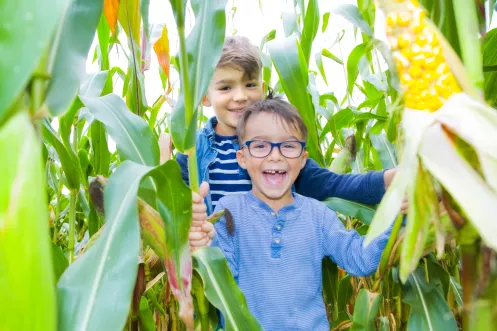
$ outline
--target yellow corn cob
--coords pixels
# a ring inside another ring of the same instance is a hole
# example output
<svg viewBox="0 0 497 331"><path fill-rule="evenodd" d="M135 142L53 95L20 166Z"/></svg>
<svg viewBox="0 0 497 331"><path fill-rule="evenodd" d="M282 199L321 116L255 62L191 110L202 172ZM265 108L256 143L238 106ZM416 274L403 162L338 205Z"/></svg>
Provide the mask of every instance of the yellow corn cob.
<svg viewBox="0 0 497 331"><path fill-rule="evenodd" d="M405 102L407 107L411 109L434 112L440 108L451 95L462 91L461 87L456 78L451 71L448 64L436 30L432 23L426 17L426 10L415 0L394 0L399 4L392 5L395 9L387 14L386 20L387 24L387 35L399 73L402 87L405 92Z"/></svg>

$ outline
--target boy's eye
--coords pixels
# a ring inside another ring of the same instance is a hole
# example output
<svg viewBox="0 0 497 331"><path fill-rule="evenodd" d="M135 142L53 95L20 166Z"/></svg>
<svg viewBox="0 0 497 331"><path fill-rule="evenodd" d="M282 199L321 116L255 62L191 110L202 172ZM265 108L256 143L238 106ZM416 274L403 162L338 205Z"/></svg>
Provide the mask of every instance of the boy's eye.
<svg viewBox="0 0 497 331"><path fill-rule="evenodd" d="M230 89L230 87L228 86L222 86L224 87L220 87L219 90L224 91L226 91Z"/></svg>
<svg viewBox="0 0 497 331"><path fill-rule="evenodd" d="M293 149L297 148L295 144L287 143L289 144L284 144L284 145L283 147L287 149Z"/></svg>
<svg viewBox="0 0 497 331"><path fill-rule="evenodd" d="M266 148L266 144L260 143L256 144L255 145L254 143L253 148L261 149Z"/></svg>
<svg viewBox="0 0 497 331"><path fill-rule="evenodd" d="M248 82L247 87L255 87L258 85L255 83L249 83Z"/></svg>

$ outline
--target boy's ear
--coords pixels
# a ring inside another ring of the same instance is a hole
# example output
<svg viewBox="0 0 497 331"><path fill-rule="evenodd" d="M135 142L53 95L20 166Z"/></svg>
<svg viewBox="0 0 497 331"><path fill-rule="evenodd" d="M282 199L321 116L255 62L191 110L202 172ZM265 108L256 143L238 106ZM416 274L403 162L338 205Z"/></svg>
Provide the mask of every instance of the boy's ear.
<svg viewBox="0 0 497 331"><path fill-rule="evenodd" d="M241 168L246 169L246 162L244 157L244 153L243 149L236 151L236 155L237 161L238 163Z"/></svg>
<svg viewBox="0 0 497 331"><path fill-rule="evenodd" d="M303 169L307 161L308 157L308 151L306 150L304 150L302 159L301 160L301 169Z"/></svg>
<svg viewBox="0 0 497 331"><path fill-rule="evenodd" d="M211 107L211 104L207 96L208 95L204 95L204 97L202 99L202 105L206 107Z"/></svg>

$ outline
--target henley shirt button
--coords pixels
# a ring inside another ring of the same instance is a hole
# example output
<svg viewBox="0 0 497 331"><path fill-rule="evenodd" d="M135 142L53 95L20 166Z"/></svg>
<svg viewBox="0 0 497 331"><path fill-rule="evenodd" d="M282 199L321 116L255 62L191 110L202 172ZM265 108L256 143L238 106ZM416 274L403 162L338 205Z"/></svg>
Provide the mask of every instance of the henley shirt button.
<svg viewBox="0 0 497 331"><path fill-rule="evenodd" d="M274 242L277 244L281 243L280 242L280 238L275 238Z"/></svg>
<svg viewBox="0 0 497 331"><path fill-rule="evenodd" d="M275 213L273 212L270 214L273 216L275 216Z"/></svg>
<svg viewBox="0 0 497 331"><path fill-rule="evenodd" d="M276 231L277 229L278 231L281 230L281 226L279 225L277 225L276 227Z"/></svg>

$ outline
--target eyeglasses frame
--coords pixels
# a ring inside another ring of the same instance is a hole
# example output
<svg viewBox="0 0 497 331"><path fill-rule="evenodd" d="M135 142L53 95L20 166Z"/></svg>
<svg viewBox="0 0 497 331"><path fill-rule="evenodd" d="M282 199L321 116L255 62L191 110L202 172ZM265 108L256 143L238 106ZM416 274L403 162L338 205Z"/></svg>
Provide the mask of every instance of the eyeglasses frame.
<svg viewBox="0 0 497 331"><path fill-rule="evenodd" d="M259 158L264 158L268 156L272 153L274 146L278 147L279 153L284 157L290 159L295 159L301 156L306 146L306 142L301 141L297 140L286 140L282 142L273 143L273 142L268 141L260 139L256 139L252 140L248 140L244 142L244 143L240 145L240 150L244 148L242 147L247 147L249 152L252 157ZM281 151L281 145L288 142L296 142L300 143L302 147L301 151L299 155L294 157L288 157L284 155ZM252 142L262 142L269 143L271 146L270 150L268 154L264 156L254 156L251 152L250 147L249 147Z"/></svg>

